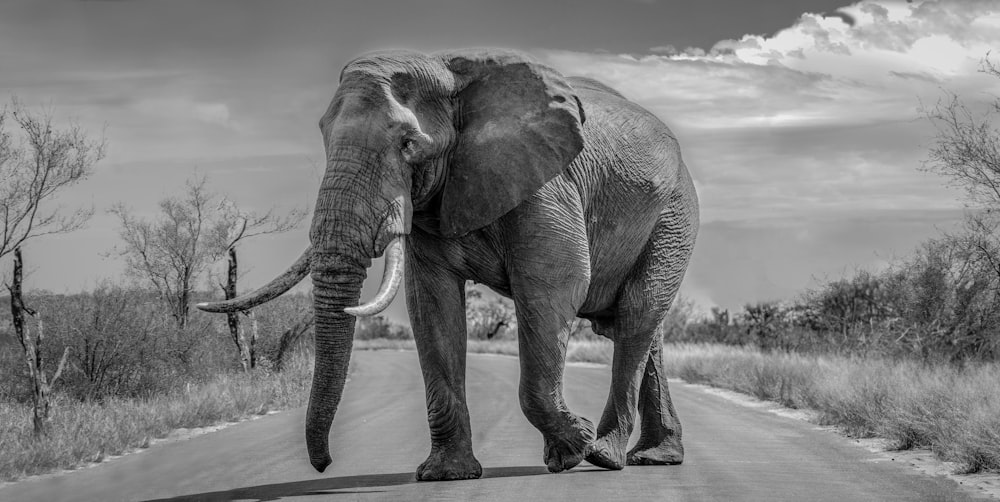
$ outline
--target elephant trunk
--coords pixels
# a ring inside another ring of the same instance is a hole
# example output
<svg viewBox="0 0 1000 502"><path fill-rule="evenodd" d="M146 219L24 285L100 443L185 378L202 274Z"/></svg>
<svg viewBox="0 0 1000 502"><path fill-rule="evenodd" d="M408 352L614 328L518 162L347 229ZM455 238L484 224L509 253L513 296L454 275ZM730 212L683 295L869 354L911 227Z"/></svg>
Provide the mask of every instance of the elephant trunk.
<svg viewBox="0 0 1000 502"><path fill-rule="evenodd" d="M332 461L329 449L329 433L346 382L357 315L372 315L385 308L397 291L402 275L403 234L409 230L404 223L409 219L409 204L377 203L381 198L371 185L356 182L377 158L370 158L371 152L340 149L329 156L336 162L329 166L319 193L310 234L313 252L310 264L313 283L315 326L315 366L306 422L306 442L311 464L321 473ZM362 284L371 258L386 253L386 270L380 291L372 302L358 306Z"/></svg>
<svg viewBox="0 0 1000 502"><path fill-rule="evenodd" d="M315 253L312 277L314 285L315 331L315 366L306 421L306 441L311 464L321 473L332 461L329 451L329 433L342 393L347 376L355 327L355 317L343 311L346 307L357 305L365 272L363 267L345 263L341 256Z"/></svg>
<svg viewBox="0 0 1000 502"><path fill-rule="evenodd" d="M365 266L341 255L318 252L312 256L313 270L315 325L315 366L306 421L306 441L311 464L321 473L332 461L329 450L329 433L346 382L357 316L376 314L388 306L398 290L402 277L404 245L404 237L400 236L393 240L386 251L386 266L380 290L374 300L358 307L361 287L365 277Z"/></svg>

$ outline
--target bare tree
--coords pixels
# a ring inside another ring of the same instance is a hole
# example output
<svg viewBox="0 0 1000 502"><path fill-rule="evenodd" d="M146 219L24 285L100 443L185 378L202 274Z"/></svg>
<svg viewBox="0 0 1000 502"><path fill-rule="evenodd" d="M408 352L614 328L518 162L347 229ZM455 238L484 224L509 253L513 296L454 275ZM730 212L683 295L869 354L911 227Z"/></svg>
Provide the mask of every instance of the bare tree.
<svg viewBox="0 0 1000 502"><path fill-rule="evenodd" d="M213 246L211 226L219 224L212 218L212 194L208 191L206 177L186 181L186 191L182 197L169 197L159 202L160 216L152 221L138 218L120 202L110 209L120 220L120 235L125 247L118 252L125 258L128 272L147 282L155 289L166 304L179 329L183 329L188 323L190 298L198 280L219 252Z"/></svg>
<svg viewBox="0 0 1000 502"><path fill-rule="evenodd" d="M12 283L6 286L10 293L12 318L15 334L22 347L32 384L33 398L33 430L36 437L46 433L49 415L49 397L52 385L59 379L65 367L70 348L66 346L56 370L50 380L46 374L42 348L44 338L43 323L40 313L24 305L22 293L23 267L20 247L14 249L14 265ZM36 319L36 327L33 334L25 322L25 313Z"/></svg>
<svg viewBox="0 0 1000 502"><path fill-rule="evenodd" d="M217 250L223 250L227 260L226 283L218 283L226 299L235 298L237 294L238 272L237 245L251 238L263 235L287 232L299 226L306 216L306 211L293 209L287 213L279 214L274 207L261 214L250 211L242 210L232 201L224 197L218 206L219 224L214 227L215 233L212 247ZM249 371L256 366L256 357L255 348L257 336L257 322L252 312L242 312L250 319L251 327L249 335L241 328L238 313L227 313L227 320L232 339L240 355L240 360L244 371Z"/></svg>
<svg viewBox="0 0 1000 502"><path fill-rule="evenodd" d="M969 208L965 215L964 228L944 236L944 241L953 252L951 265L957 265L961 277L974 270L973 278L963 279L955 292L960 323L956 322L949 336L955 337L954 347L974 347L968 351L979 353L1000 347L1000 339L996 334L997 325L982 327L984 323L995 323L994 315L986 314L1000 304L1000 236L997 231L1000 227L1000 133L994 119L1000 111L1000 97L982 110L977 110L956 94L948 93L946 97L924 113L937 130L935 140L923 165L924 170L936 173L950 180L951 184L964 190ZM1000 78L1000 66L990 60L988 53L982 61L980 71L993 77ZM967 321L976 316L989 321ZM986 337L980 333L993 333Z"/></svg>
<svg viewBox="0 0 1000 502"><path fill-rule="evenodd" d="M75 122L62 129L53 127L53 111L30 112L14 97L9 109L0 110L0 233L0 258L12 253L14 257L12 283L5 285L10 293L12 320L15 335L21 345L32 383L34 408L33 421L35 435L41 435L45 432L49 411L49 393L65 367L68 349L64 353L56 371L50 380L46 374L42 355L43 325L41 314L25 305L22 292L23 268L21 245L26 241L43 235L69 232L81 228L93 213L93 209L80 209L67 213L57 208L42 207L59 191L80 181L90 173L94 165L105 156L106 146L104 139L91 140ZM19 129L12 134L4 127L11 116ZM26 323L25 314L36 319L34 333Z"/></svg>
<svg viewBox="0 0 1000 502"><path fill-rule="evenodd" d="M139 218L120 203L110 210L120 218L120 235L125 246L120 251L131 274L150 284L166 303L179 328L183 329L188 323L191 295L212 264L224 256L228 259L226 282L218 284L227 298L236 297L238 276L237 246L252 237L288 231L298 226L305 219L305 211L295 209L283 214L271 209L263 213L242 210L228 198L219 196L209 191L206 176L187 181L185 196L167 198L160 201L160 215L152 221ZM231 337L240 355L242 366L248 371L255 366L255 323L250 312L244 312L251 320L250 333L241 329L238 314L229 314L228 321Z"/></svg>
<svg viewBox="0 0 1000 502"><path fill-rule="evenodd" d="M80 181L92 171L93 166L106 155L105 139L91 140L77 123L62 129L53 128L53 111L30 112L14 97L9 110L0 110L0 226L0 259L10 253L28 239L44 235L69 232L81 228L93 213L93 208L64 212L59 206L50 208L46 203L59 191ZM12 135L5 126L11 117L20 131Z"/></svg>
<svg viewBox="0 0 1000 502"><path fill-rule="evenodd" d="M991 119L992 114L1000 112L1000 99L994 100L990 110L979 113L973 112L960 97L950 92L946 98L924 112L927 117L937 129L935 143L929 150L928 159L923 166L925 170L939 174L949 179L955 185L965 190L970 204L993 210L1000 208L1000 133ZM981 72L1000 78L1000 68L990 61L987 56L982 63Z"/></svg>

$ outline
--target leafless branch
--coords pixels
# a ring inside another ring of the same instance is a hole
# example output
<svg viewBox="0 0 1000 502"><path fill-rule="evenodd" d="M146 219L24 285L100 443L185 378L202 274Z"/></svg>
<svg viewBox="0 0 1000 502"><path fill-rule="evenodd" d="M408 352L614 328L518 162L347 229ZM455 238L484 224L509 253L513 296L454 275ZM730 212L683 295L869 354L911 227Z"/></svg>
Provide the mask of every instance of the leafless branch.
<svg viewBox="0 0 1000 502"><path fill-rule="evenodd" d="M71 350L70 346L66 346L64 350L56 371L51 378L50 385L54 385L62 374L66 366L67 360Z"/></svg>
<svg viewBox="0 0 1000 502"><path fill-rule="evenodd" d="M257 235L287 231L297 226L304 219L305 211L295 210L280 215L273 209L261 214L241 210L226 197L221 197L209 190L206 176L196 176L186 182L184 195L177 197L168 197L159 202L159 215L153 220L136 219L129 209L120 204L113 206L110 212L118 216L123 247L118 253L125 258L130 273L142 279L155 288L170 307L180 326L186 322L189 297L212 263L224 256L240 242Z"/></svg>
<svg viewBox="0 0 1000 502"><path fill-rule="evenodd" d="M107 144L103 136L96 140L91 140L75 121L61 129L53 126L54 115L49 108L36 113L27 109L19 99L13 97L10 107L0 110L0 257L10 253L28 239L44 235L70 232L81 228L93 214L93 208L76 210L67 214L59 207L49 209L42 206L58 192L82 180L91 172L94 165L105 157ZM13 134L5 128L8 118L12 118L17 129Z"/></svg>

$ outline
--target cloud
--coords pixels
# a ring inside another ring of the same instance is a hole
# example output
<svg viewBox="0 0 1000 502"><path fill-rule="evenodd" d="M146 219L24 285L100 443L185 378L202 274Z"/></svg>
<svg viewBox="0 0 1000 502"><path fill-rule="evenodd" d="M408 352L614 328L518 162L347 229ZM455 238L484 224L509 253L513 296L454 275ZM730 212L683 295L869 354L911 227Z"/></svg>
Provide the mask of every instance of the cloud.
<svg viewBox="0 0 1000 502"><path fill-rule="evenodd" d="M195 116L203 122L220 125L227 127L238 128L235 122L230 120L229 108L224 103L195 103L194 108Z"/></svg>
<svg viewBox="0 0 1000 502"><path fill-rule="evenodd" d="M943 209L959 207L955 192L942 187L939 179L918 171L935 131L919 111L921 103L933 105L947 88L966 98L971 108L986 110L998 81L978 71L989 49L1000 46L1000 7L994 0L958 2L865 1L837 10L853 20L853 25L840 14L803 14L794 24L770 36L754 35L719 42L708 51L659 46L640 56L557 51L544 51L543 59L566 74L578 74L602 80L665 120L680 138L684 157L697 180L705 221L730 221L759 218L809 218L841 211Z"/></svg>
<svg viewBox="0 0 1000 502"><path fill-rule="evenodd" d="M181 97L162 97L158 98L148 98L139 100L133 105L136 111L155 119L164 119L182 121L192 121L234 129L239 129L239 124L231 119L228 106L224 103L210 102L199 102Z"/></svg>

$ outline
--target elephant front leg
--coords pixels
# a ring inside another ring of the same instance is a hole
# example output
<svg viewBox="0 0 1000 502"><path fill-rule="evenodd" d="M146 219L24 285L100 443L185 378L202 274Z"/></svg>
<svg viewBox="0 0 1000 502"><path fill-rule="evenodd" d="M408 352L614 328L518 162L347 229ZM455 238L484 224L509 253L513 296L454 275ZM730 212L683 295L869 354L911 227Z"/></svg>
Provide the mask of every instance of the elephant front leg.
<svg viewBox="0 0 1000 502"><path fill-rule="evenodd" d="M431 435L431 451L426 461L417 468L416 477L418 481L471 479L482 477L482 467L473 454L470 421L465 392L466 334L464 283L461 279L420 263L411 256L407 261L406 274L407 302L425 385L427 414Z"/></svg>
<svg viewBox="0 0 1000 502"><path fill-rule="evenodd" d="M583 207L577 187L561 177L557 177L537 192L526 202L506 215L501 222L504 233L510 237L507 247L511 291L517 313L519 352L521 370L519 394L521 407L526 417L542 434L544 441L544 461L550 472L559 472L577 466L594 444L594 427L592 422L575 414L568 409L563 396L563 374L570 326L586 299L590 283L590 256Z"/></svg>
<svg viewBox="0 0 1000 502"><path fill-rule="evenodd" d="M593 423L569 410L563 397L563 377L566 348L569 332L569 320L573 316L564 312L541 312L529 305L518 303L518 334L521 371L519 394L521 407L527 419L542 433L544 441L543 459L550 472L558 472L570 469L580 463L592 446L595 435ZM533 305L544 305L548 302L535 301Z"/></svg>

